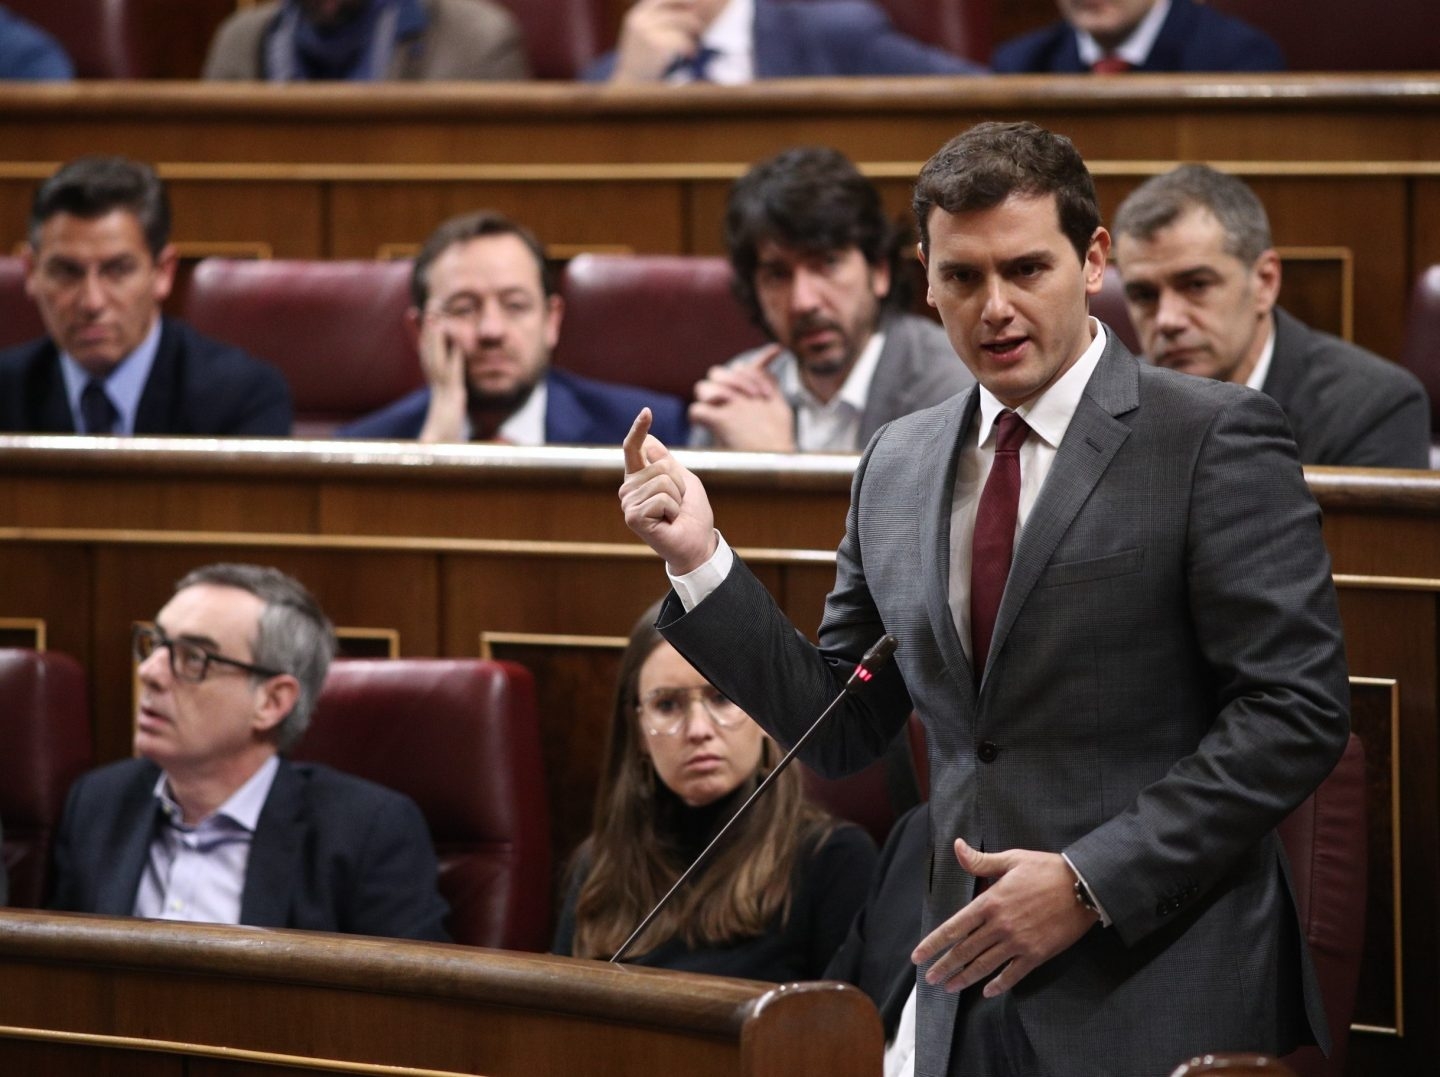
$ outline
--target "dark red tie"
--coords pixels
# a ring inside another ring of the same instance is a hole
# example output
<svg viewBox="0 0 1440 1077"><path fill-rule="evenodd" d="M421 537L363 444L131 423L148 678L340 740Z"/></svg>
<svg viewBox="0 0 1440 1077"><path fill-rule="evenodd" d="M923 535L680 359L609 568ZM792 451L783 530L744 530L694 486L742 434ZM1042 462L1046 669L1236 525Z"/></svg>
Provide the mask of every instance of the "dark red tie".
<svg viewBox="0 0 1440 1077"><path fill-rule="evenodd" d="M1132 70L1133 64L1117 56L1107 55L1098 59L1092 64L1090 69L1092 73L1101 74L1120 74Z"/></svg>
<svg viewBox="0 0 1440 1077"><path fill-rule="evenodd" d="M979 500L973 536L970 603L971 611L972 663L978 679L984 673L999 607L1011 565L1021 482L1019 451L1029 432L1028 426L1014 411L1005 410L996 418L996 447L993 465Z"/></svg>

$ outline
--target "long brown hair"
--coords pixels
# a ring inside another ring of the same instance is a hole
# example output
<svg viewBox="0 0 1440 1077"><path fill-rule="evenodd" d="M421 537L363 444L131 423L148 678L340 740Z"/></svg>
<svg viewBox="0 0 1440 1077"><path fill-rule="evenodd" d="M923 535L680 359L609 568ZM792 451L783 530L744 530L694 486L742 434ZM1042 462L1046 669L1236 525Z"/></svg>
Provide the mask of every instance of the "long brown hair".
<svg viewBox="0 0 1440 1077"><path fill-rule="evenodd" d="M658 798L668 795L640 741L638 682L642 665L664 640L653 627L660 607L656 603L636 622L622 659L591 834L577 852L573 865L589 867L577 900L574 956L609 958L689 864L678 861L671 836L665 833ZM722 946L762 934L776 914L789 915L790 877L801 848L821 842L835 822L805 798L800 772L788 768L747 817L739 822L709 863L663 910L639 941L635 953L644 953L677 936L689 947ZM765 739L756 776L740 790L751 788L773 769L781 754L773 741Z"/></svg>

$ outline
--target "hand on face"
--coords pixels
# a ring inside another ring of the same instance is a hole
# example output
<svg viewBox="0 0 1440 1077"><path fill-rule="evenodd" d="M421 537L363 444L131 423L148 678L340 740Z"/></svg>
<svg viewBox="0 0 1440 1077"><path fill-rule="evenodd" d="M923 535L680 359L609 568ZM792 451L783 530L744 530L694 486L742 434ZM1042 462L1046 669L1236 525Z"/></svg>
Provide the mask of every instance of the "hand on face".
<svg viewBox="0 0 1440 1077"><path fill-rule="evenodd" d="M717 447L748 451L795 452L794 413L769 368L784 349L774 344L763 350L754 360L742 365L712 367L704 379L694 387L695 402L689 409L690 421L711 431Z"/></svg>
<svg viewBox="0 0 1440 1077"><path fill-rule="evenodd" d="M446 319L436 314L422 314L420 338L420 354L422 371L430 391L429 404L419 440L426 443L465 441L467 403L466 368L463 350L446 329Z"/></svg>
<svg viewBox="0 0 1440 1077"><path fill-rule="evenodd" d="M700 37L719 10L714 0L639 0L626 15L622 24L613 81L652 82L660 80L675 60L693 55L698 47Z"/></svg>
<svg viewBox="0 0 1440 1077"><path fill-rule="evenodd" d="M623 442L625 476L618 494L626 524L667 562L671 572L680 576L697 568L712 556L717 546L713 513L706 493L698 478L680 464L659 439L649 434L653 416L648 408L642 409Z"/></svg>
<svg viewBox="0 0 1440 1077"><path fill-rule="evenodd" d="M955 840L956 855L961 867L977 877L991 879L991 886L924 938L911 956L917 965L936 959L925 975L929 984L943 984L953 993L1002 972L984 986L983 993L988 999L1003 993L1040 965L1075 943L1099 920L1096 914L1077 903L1074 894L1075 874L1060 854L1015 850L991 854L974 851L962 839Z"/></svg>

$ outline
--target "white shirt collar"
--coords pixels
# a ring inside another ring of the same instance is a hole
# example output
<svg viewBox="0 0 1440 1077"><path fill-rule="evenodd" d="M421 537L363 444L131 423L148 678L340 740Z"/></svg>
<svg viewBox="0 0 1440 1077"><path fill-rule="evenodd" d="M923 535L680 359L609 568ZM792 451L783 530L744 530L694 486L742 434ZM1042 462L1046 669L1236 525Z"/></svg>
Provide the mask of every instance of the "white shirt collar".
<svg viewBox="0 0 1440 1077"><path fill-rule="evenodd" d="M1272 362L1276 334L1273 314L1270 319L1270 326L1265 345L1257 362L1246 382L1248 387L1258 390L1262 390Z"/></svg>
<svg viewBox="0 0 1440 1077"><path fill-rule="evenodd" d="M1053 384L1036 397L1014 410L1025 420L1027 426L1053 450L1059 447L1106 345L1108 330L1096 319L1090 316L1089 321L1094 337L1073 366ZM983 445L989 437L996 418L1007 407L982 385L979 389L980 418L977 444Z"/></svg>
<svg viewBox="0 0 1440 1077"><path fill-rule="evenodd" d="M708 66L707 73L711 82L731 85L752 82L754 77L754 0L730 0L702 35L701 44L717 53Z"/></svg>
<svg viewBox="0 0 1440 1077"><path fill-rule="evenodd" d="M1126 39L1109 54L1125 61L1135 67L1142 66L1147 59L1170 9L1170 0L1158 0ZM1089 33L1075 30L1080 60L1088 68L1107 53Z"/></svg>
<svg viewBox="0 0 1440 1077"><path fill-rule="evenodd" d="M143 340L103 380L104 389L118 415L115 434L130 435L134 433L139 404L157 354L162 325L161 317L157 315ZM92 377L73 357L62 351L60 355L60 364L67 398L76 431L81 430L83 425L80 401L84 389Z"/></svg>
<svg viewBox="0 0 1440 1077"><path fill-rule="evenodd" d="M278 771L279 757L272 754L208 819L212 819L223 816L253 833ZM170 794L166 773L161 772L153 793L173 825L180 828L183 824L183 811Z"/></svg>

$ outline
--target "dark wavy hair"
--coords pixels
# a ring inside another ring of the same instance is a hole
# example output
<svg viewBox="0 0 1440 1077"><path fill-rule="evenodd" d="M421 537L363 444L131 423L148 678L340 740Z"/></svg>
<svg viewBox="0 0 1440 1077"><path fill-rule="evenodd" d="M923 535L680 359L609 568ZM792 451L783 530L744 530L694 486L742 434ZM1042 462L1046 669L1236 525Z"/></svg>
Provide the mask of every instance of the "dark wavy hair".
<svg viewBox="0 0 1440 1077"><path fill-rule="evenodd" d="M904 307L907 297L899 255L908 238L906 231L885 215L879 192L845 155L831 148L798 146L756 164L733 184L728 198L724 226L735 294L757 325L766 330L754 282L760 244L767 240L801 252L816 253L857 248L872 267L889 266L891 286L883 304L890 308Z"/></svg>

